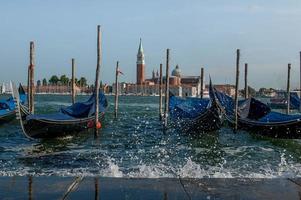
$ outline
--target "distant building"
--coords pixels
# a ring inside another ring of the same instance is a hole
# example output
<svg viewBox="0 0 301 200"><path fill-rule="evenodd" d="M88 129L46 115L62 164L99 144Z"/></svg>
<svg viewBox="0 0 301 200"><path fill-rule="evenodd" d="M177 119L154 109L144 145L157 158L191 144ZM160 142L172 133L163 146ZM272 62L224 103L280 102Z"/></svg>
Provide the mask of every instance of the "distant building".
<svg viewBox="0 0 301 200"><path fill-rule="evenodd" d="M172 72L171 75L177 77L179 77L180 79L181 75L181 71L178 65L177 64L175 68Z"/></svg>
<svg viewBox="0 0 301 200"><path fill-rule="evenodd" d="M275 97L277 92L275 89L271 88L260 88L258 92L259 96L266 97Z"/></svg>
<svg viewBox="0 0 301 200"><path fill-rule="evenodd" d="M234 96L235 94L235 85L225 84L218 84L214 85L215 88L216 89L221 92L223 92L229 95L230 96ZM206 88L209 88L209 85L206 85Z"/></svg>
<svg viewBox="0 0 301 200"><path fill-rule="evenodd" d="M140 41L137 55L136 68L136 83L119 83L118 85L119 93L127 95L127 94L146 95L159 95L159 72L154 70L152 72L151 78L145 78L145 64L144 53L141 38ZM181 69L177 64L174 69L173 69L169 78L170 88L171 92L178 96L193 96L195 97L200 96L201 88L201 79L200 75L194 76L188 76L182 75ZM225 92L230 95L234 94L235 90L234 86L230 85L216 85L217 89L221 91ZM208 96L208 87L206 88L204 83L203 90L204 94ZM115 93L115 84L113 84L112 89L112 93ZM163 77L163 85L165 82L167 77Z"/></svg>
<svg viewBox="0 0 301 200"><path fill-rule="evenodd" d="M138 85L142 85L145 81L145 65L144 54L142 44L141 38L140 37L140 42L137 55L137 61L136 63L137 67L137 71L136 76L137 74L137 79L136 84Z"/></svg>
<svg viewBox="0 0 301 200"><path fill-rule="evenodd" d="M12 93L12 89L10 84L6 83L2 83L1 89L0 93L3 94L11 94Z"/></svg>

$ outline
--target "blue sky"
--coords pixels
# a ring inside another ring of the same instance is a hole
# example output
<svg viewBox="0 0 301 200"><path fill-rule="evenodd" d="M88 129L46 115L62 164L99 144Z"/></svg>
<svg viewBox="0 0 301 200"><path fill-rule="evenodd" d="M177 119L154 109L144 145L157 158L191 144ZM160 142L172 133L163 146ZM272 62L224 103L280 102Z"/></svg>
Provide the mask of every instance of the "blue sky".
<svg viewBox="0 0 301 200"><path fill-rule="evenodd" d="M171 61L172 69L178 63L184 75L196 75L200 73L200 67L204 66L206 74L210 73L215 83L234 83L235 61L235 52L237 48L241 48L241 87L243 80L243 62L249 62L249 84L255 88L270 87L285 88L286 82L287 64L292 62L292 87L297 87L299 83L299 52L301 48L301 0L250 1L218 0L191 0L187 1L173 0L155 0L149 1L141 0L25 0L0 1L0 70L0 82L7 82L11 80L26 82L28 59L29 41L33 40L36 44L36 79L48 78L53 74L71 74L71 58L76 58L76 76L86 76L91 84L94 80L94 76L96 64L96 25L101 24L103 32L103 64L101 70L101 78L103 82L110 83L114 80L114 72L116 61L120 60L120 66L125 75L120 79L129 82L135 82L136 72L136 54L141 36L145 53L147 75L151 77L151 71L158 68L160 63L165 63L165 54L166 48L171 48Z"/></svg>

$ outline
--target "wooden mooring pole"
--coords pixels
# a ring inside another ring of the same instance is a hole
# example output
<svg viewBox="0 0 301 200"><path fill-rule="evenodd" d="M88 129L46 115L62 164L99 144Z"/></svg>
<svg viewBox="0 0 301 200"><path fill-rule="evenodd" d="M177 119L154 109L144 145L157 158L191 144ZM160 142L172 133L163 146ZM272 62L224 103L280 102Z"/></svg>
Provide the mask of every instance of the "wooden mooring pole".
<svg viewBox="0 0 301 200"><path fill-rule="evenodd" d="M289 114L290 112L290 75L291 65L289 62L288 66L288 70L287 83L287 112L285 113Z"/></svg>
<svg viewBox="0 0 301 200"><path fill-rule="evenodd" d="M117 118L118 108L118 93L119 95L118 87L118 83L119 67L119 62L117 61L116 67L115 82L115 111L114 115L115 113L115 118Z"/></svg>
<svg viewBox="0 0 301 200"><path fill-rule="evenodd" d="M160 70L159 85L159 120L162 121L163 109L162 110L163 105L162 107L163 99L163 71L162 67L163 68L162 64L160 64Z"/></svg>
<svg viewBox="0 0 301 200"><path fill-rule="evenodd" d="M72 58L72 73L71 84L71 88L72 104L76 103L75 102L75 60L76 59Z"/></svg>
<svg viewBox="0 0 301 200"><path fill-rule="evenodd" d="M30 113L34 113L34 63L35 65L34 58L34 43L32 40L30 43L30 63L28 69L28 101L29 111Z"/></svg>
<svg viewBox="0 0 301 200"><path fill-rule="evenodd" d="M240 55L240 51L238 48L236 54L236 74L235 91L235 126L234 130L237 131L238 127L238 96L239 80L239 65Z"/></svg>
<svg viewBox="0 0 301 200"><path fill-rule="evenodd" d="M99 136L98 135L99 129L101 125L100 126L99 117L99 76L101 60L101 34L100 25L98 25L97 28L97 63L96 70L95 87L95 137Z"/></svg>
<svg viewBox="0 0 301 200"><path fill-rule="evenodd" d="M170 49L167 49L166 54L166 72L165 89L165 103L164 120L164 128L166 129L168 124L168 120L169 104L169 57Z"/></svg>
<svg viewBox="0 0 301 200"><path fill-rule="evenodd" d="M244 73L245 77L244 75L245 81L245 88L244 97L246 100L249 96L248 85L248 78L247 80L248 76L248 65L249 64L245 63L245 75Z"/></svg>
<svg viewBox="0 0 301 200"><path fill-rule="evenodd" d="M200 88L201 86L200 91L200 97L203 98L203 96L204 90L203 92L204 84L204 68L201 68L201 84Z"/></svg>
<svg viewBox="0 0 301 200"><path fill-rule="evenodd" d="M28 108L29 110L31 106L30 103L31 103L30 98L30 91L31 93L30 86L30 65L29 63L28 70L27 85L27 98Z"/></svg>
<svg viewBox="0 0 301 200"><path fill-rule="evenodd" d="M300 100L301 98L301 51L299 52L300 54L300 64L299 62L300 66L300 82L299 95ZM301 104L300 102L299 111L300 113L301 111Z"/></svg>

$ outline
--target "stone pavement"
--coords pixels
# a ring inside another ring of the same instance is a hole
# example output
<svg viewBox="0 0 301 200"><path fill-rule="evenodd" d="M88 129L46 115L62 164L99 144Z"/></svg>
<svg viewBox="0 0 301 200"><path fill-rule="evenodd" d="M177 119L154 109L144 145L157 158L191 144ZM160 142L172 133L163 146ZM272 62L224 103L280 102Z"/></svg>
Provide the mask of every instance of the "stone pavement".
<svg viewBox="0 0 301 200"><path fill-rule="evenodd" d="M180 199L178 200L187 199L278 199L284 200L293 199L301 199L301 179L269 179L219 178L207 178L201 179L181 178L160 178L156 179L148 178L116 178L94 177L59 177L53 176L47 177L42 176L40 177L0 177L0 199L41 199L45 200L50 199L105 199L141 199L145 200L150 199L163 200Z"/></svg>

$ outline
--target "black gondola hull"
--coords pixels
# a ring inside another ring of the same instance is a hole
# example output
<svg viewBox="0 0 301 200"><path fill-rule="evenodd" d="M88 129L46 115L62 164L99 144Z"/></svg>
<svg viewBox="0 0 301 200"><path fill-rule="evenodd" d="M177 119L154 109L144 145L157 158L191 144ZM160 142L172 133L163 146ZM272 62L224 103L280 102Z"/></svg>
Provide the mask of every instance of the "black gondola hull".
<svg viewBox="0 0 301 200"><path fill-rule="evenodd" d="M67 122L63 123L59 123L59 121L54 122L50 122L39 120L29 120L24 123L24 128L27 134L32 138L49 138L60 137L68 135L72 135L83 131L88 129L88 125L87 127L88 122L83 122L69 123Z"/></svg>
<svg viewBox="0 0 301 200"><path fill-rule="evenodd" d="M80 132L87 131L90 129L94 128L94 116L92 117L82 119L66 120L52 120L30 119L26 119L29 114L27 110L26 110L24 106L21 106L21 118L24 131L28 137L36 139L51 138L68 136L80 133ZM104 115L99 115L102 116Z"/></svg>
<svg viewBox="0 0 301 200"><path fill-rule="evenodd" d="M301 120L297 120L286 122L276 122L278 123L272 122L268 123L264 122L259 122L248 120L243 119L239 119L238 122L238 128L240 129L249 131L257 135L272 137L277 138L289 139L293 138L298 139L296 138L301 138ZM234 126L234 119L228 116L227 120L231 126Z"/></svg>
<svg viewBox="0 0 301 200"><path fill-rule="evenodd" d="M199 114L201 115L193 119L183 119L173 120L173 123L176 128L181 130L183 132L194 134L200 134L208 132L216 131L216 130L220 129L223 124L223 110L216 101L212 102L212 103L211 107L206 110L205 113Z"/></svg>
<svg viewBox="0 0 301 200"><path fill-rule="evenodd" d="M0 124L8 123L9 122L13 120L14 120L16 115L15 116L15 111L12 111L8 113L0 116Z"/></svg>

